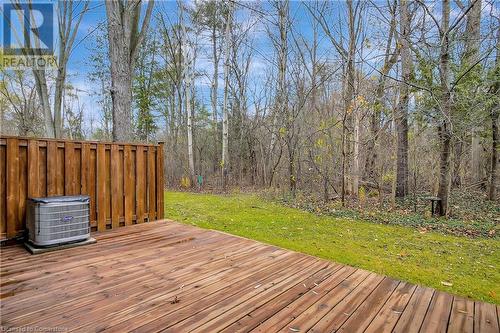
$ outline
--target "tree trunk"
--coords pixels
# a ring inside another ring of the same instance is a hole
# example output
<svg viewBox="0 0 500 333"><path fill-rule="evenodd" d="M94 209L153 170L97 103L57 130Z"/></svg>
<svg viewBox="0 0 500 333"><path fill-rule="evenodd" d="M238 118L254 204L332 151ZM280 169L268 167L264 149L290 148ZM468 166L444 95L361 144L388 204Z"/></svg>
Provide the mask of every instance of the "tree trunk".
<svg viewBox="0 0 500 333"><path fill-rule="evenodd" d="M391 22L387 41L385 51L384 61L378 81L375 96L375 104L370 116L370 124L369 128L370 136L366 147L367 157L365 161L364 178L373 181L377 181L377 176L375 173L378 154L376 147L376 144L378 140L380 128L381 114L384 107L385 93L385 88L386 76L395 64L398 58L398 48L391 51L392 47L396 24L397 0L393 0Z"/></svg>
<svg viewBox="0 0 500 333"><path fill-rule="evenodd" d="M408 193L408 118L409 96L409 88L408 84L411 78L411 58L409 45L410 23L407 0L400 0L400 38L399 40L401 47L400 51L401 55L402 81L400 84L400 98L396 122L397 139L396 174L396 187L395 196L400 198L405 197Z"/></svg>
<svg viewBox="0 0 500 333"><path fill-rule="evenodd" d="M214 174L217 171L218 149L217 150L218 135L217 131L218 123L217 105L218 101L218 87L219 65L219 58L217 46L217 42L216 17L214 17L211 39L212 39L212 53L214 70L213 75L211 89L212 118L212 127L214 138L214 147L213 170ZM215 9L219 8L216 4Z"/></svg>
<svg viewBox="0 0 500 333"><path fill-rule="evenodd" d="M498 148L500 143L498 123L500 112L500 107L498 101L492 107L490 112L491 116L492 140L491 168L490 173L488 196L490 200L497 200L498 174L498 165L499 161ZM500 29L497 29L496 53L495 68L494 70L496 79L491 91L492 95L498 96L500 89Z"/></svg>
<svg viewBox="0 0 500 333"><path fill-rule="evenodd" d="M499 134L498 123L499 115L498 104L495 108L491 113L492 140L491 168L490 174L489 189L488 196L490 200L497 200L497 181L498 183L497 176L499 159L498 152L498 148L500 140L499 139Z"/></svg>
<svg viewBox="0 0 500 333"><path fill-rule="evenodd" d="M131 141L133 137L132 114L132 83L134 76L134 69L137 56L137 50L141 45L148 27L154 3L154 1L149 1L145 15L143 20L141 29L139 29L139 23L141 3L114 1L105 1L108 26L109 54L111 71L111 93L113 109L113 141Z"/></svg>
<svg viewBox="0 0 500 333"><path fill-rule="evenodd" d="M454 149L454 164L453 169L452 186L455 187L460 187L462 183L461 174L461 169L463 150L463 144L461 140L457 141L459 142L455 142Z"/></svg>
<svg viewBox="0 0 500 333"><path fill-rule="evenodd" d="M353 0L347 1L348 17L349 39L347 58L347 83L345 101L344 100L347 116L347 125L350 130L354 124L352 114L358 112L355 103L355 75L356 41L357 37L356 28L355 15L353 5ZM359 161L356 160L360 157L353 152L349 158L352 158L350 171L352 179L351 188L352 193L357 196L359 188ZM351 144L352 143L352 150L359 150L359 141L357 141L355 137L351 142L351 134L347 130L345 134L349 137L346 141L349 146L349 152L351 152Z"/></svg>
<svg viewBox="0 0 500 333"><path fill-rule="evenodd" d="M37 92L40 99L41 106L43 114L45 131L45 135L49 138L55 138L54 126L52 114L49 100L49 96L47 84L44 70L33 70L36 86Z"/></svg>
<svg viewBox="0 0 500 333"><path fill-rule="evenodd" d="M193 120L191 92L191 57L190 46L187 39L186 27L183 18L183 4L179 4L180 15L180 23L182 31L182 46L185 50L182 54L182 59L184 60L183 69L183 76L185 83L185 105L187 117L187 139L188 143L187 147L188 153L188 162L189 172L190 186L194 186L195 176L194 151L193 146Z"/></svg>
<svg viewBox="0 0 500 333"><path fill-rule="evenodd" d="M480 34L481 6L481 0L475 0L472 7L467 14L467 18L465 36L465 48L462 67L464 70L475 63L479 58L479 51L481 35ZM481 124L472 129L471 142L471 164L472 182L478 182L483 180L481 172L481 139L479 135L481 131Z"/></svg>
<svg viewBox="0 0 500 333"><path fill-rule="evenodd" d="M438 130L441 143L439 184L438 191L438 197L442 200L438 210L440 216L448 215L449 210L448 207L450 184L450 162L451 140L451 93L449 87L449 27L450 5L449 0L442 0L442 14L441 37L440 64L441 95L441 103L442 123Z"/></svg>
<svg viewBox="0 0 500 333"><path fill-rule="evenodd" d="M66 78L66 68L65 64L63 69L59 65L56 81L54 97L54 120L55 138L61 138L63 129L62 110L61 112L62 107L62 103L64 86Z"/></svg>
<svg viewBox="0 0 500 333"><path fill-rule="evenodd" d="M222 144L222 152L221 171L222 187L225 189L227 185L229 166L229 149L228 140L229 128L228 117L229 109L228 111L229 102L228 98L229 90L229 70L231 34L232 14L232 2L230 2L228 10L228 14L227 18L225 36L225 48L224 71L224 94L223 109Z"/></svg>

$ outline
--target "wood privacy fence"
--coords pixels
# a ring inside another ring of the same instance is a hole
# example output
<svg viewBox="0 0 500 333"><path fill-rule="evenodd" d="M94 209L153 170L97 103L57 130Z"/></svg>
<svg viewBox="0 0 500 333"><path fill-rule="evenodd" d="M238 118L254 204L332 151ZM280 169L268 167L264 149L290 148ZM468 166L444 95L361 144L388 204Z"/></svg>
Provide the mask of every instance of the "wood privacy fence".
<svg viewBox="0 0 500 333"><path fill-rule="evenodd" d="M25 230L25 218L26 198L33 197L86 194L90 196L90 217L92 230L102 230L164 218L163 144L154 145L140 144L94 142L51 139L40 139L0 136L0 239L9 239L20 235Z"/></svg>

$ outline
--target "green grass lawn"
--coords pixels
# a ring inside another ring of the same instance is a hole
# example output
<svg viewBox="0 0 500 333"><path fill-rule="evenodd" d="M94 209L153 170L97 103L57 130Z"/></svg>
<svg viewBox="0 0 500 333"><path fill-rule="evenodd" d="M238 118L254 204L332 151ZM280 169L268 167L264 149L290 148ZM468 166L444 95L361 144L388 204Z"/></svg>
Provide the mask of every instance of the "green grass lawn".
<svg viewBox="0 0 500 333"><path fill-rule="evenodd" d="M243 194L221 195L202 194L179 192L165 192L166 217L172 219L204 228L219 230L327 259L340 263L351 265L410 282L477 299L500 304L500 241L496 239L473 239L430 232L422 233L414 228L365 222L352 219L317 216L311 213L265 201L254 195Z"/></svg>

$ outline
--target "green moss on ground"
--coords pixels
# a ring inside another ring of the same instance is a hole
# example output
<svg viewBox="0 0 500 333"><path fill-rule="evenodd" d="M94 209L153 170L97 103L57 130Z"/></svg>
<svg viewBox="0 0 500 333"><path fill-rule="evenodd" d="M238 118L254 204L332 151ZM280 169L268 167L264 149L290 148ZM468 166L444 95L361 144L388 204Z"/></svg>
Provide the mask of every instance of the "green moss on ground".
<svg viewBox="0 0 500 333"><path fill-rule="evenodd" d="M392 225L376 224L349 218L337 218L329 216L321 216L261 199L255 195L243 194L220 195L180 192L165 192L166 217L182 222L205 228L219 230L338 262L358 267L412 283L424 285L455 294L466 296L471 298L500 304L500 241L496 239L474 239L430 232L422 233L415 228Z"/></svg>

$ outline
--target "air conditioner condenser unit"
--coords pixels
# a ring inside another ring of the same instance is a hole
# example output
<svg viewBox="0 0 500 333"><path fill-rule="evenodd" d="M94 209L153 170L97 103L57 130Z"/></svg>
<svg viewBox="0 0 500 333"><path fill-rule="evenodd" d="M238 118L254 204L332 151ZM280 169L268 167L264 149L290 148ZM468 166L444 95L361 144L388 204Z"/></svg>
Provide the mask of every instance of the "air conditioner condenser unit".
<svg viewBox="0 0 500 333"><path fill-rule="evenodd" d="M29 242L36 246L51 246L81 241L84 241L90 238L90 211L89 213L90 200L89 196L83 195L77 196L59 196L40 198L32 198L28 199L26 213Z"/></svg>

